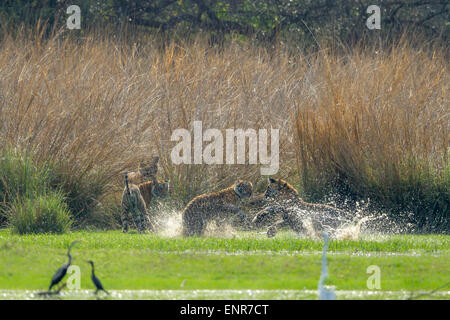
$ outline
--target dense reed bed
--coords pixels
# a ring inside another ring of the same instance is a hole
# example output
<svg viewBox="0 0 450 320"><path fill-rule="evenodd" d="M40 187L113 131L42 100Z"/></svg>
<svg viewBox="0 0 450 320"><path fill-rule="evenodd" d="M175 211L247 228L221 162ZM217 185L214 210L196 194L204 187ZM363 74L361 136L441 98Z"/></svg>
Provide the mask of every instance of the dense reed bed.
<svg viewBox="0 0 450 320"><path fill-rule="evenodd" d="M269 47L235 40L222 47L211 47L206 39L200 35L190 40L175 39L163 40L157 35L129 36L94 33L75 38L63 31L45 39L38 31L21 36L4 35L0 43L0 148L26 152L37 166L51 168L50 185L63 191L74 218L100 220L116 211L123 184L123 172L137 167L140 160L159 154L161 167L160 175L171 178L172 196L181 207L196 194L228 185L240 177L252 180L261 192L268 178L260 175L260 165L174 165L169 155L176 142L170 141L173 130L181 128L192 129L193 120L203 121L203 129L215 128L225 132L226 128L280 129L280 169L277 175L295 184L308 200L323 201L331 194L356 201L369 198L375 206L394 215L402 214L422 231L448 231L450 175L449 154L449 66L446 48L411 45L406 38L392 45L361 45L350 49L321 46L321 50L309 53L285 43Z"/></svg>

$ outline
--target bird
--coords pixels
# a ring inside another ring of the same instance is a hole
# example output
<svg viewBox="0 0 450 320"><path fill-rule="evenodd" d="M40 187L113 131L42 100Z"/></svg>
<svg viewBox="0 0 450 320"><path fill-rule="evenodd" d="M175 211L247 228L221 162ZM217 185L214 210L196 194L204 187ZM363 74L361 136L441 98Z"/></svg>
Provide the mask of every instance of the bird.
<svg viewBox="0 0 450 320"><path fill-rule="evenodd" d="M81 240L74 240L70 245L68 249L67 255L69 259L68 262L59 268L52 277L50 286L49 287L48 291L51 291L52 287L59 283L64 277L65 276L70 265L71 265L72 259L70 252L75 243L79 242Z"/></svg>
<svg viewBox="0 0 450 320"><path fill-rule="evenodd" d="M322 258L322 271L318 286L319 295L319 299L322 300L336 300L336 296L333 288L329 289L324 286L324 282L328 277L327 262L326 257L328 246L328 241L329 237L327 233L323 233L324 241L323 253Z"/></svg>
<svg viewBox="0 0 450 320"><path fill-rule="evenodd" d="M94 262L90 260L86 261L89 263L90 263L92 268L91 279L94 284L96 288L95 294L99 293L97 292L99 291L103 291L107 294L109 295L109 292L105 290L100 280L99 279L95 274Z"/></svg>

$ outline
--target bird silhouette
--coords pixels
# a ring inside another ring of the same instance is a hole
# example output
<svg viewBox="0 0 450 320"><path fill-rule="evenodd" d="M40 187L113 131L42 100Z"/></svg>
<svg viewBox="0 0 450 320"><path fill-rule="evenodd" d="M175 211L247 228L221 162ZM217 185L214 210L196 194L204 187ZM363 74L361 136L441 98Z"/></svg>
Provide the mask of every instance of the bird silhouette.
<svg viewBox="0 0 450 320"><path fill-rule="evenodd" d="M92 268L91 279L94 284L96 288L95 294L99 293L97 292L99 291L103 291L107 294L109 295L109 292L105 290L101 282L97 276L95 275L95 271L94 262L90 260L87 262L90 263Z"/></svg>
<svg viewBox="0 0 450 320"><path fill-rule="evenodd" d="M328 277L327 260L326 257L328 246L328 241L329 237L327 233L323 233L324 241L323 253L322 258L322 271L318 286L319 295L319 299L322 300L336 300L336 296L333 288L329 289L324 286L324 282Z"/></svg>
<svg viewBox="0 0 450 320"><path fill-rule="evenodd" d="M70 265L71 265L72 259L70 252L72 248L76 243L80 241L81 240L74 240L70 245L68 249L67 255L69 259L67 263L62 266L56 271L51 280L51 284L50 285L48 291L51 291L52 287L59 283L64 277L65 276Z"/></svg>

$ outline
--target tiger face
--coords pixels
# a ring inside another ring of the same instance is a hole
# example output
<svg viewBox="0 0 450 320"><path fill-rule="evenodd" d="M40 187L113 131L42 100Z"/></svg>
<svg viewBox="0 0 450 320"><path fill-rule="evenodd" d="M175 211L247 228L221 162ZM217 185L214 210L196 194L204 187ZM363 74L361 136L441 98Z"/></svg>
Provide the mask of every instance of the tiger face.
<svg viewBox="0 0 450 320"><path fill-rule="evenodd" d="M272 199L276 199L282 197L298 196L298 194L296 190L289 184L285 181L281 179L277 179L269 178L269 183L266 191L264 197L267 200Z"/></svg>
<svg viewBox="0 0 450 320"><path fill-rule="evenodd" d="M147 207L151 204L153 198L159 198L157 197L164 198L168 196L169 190L169 179L163 180L157 180L156 178L149 181L144 182L137 185L141 195L144 200Z"/></svg>
<svg viewBox="0 0 450 320"><path fill-rule="evenodd" d="M157 197L166 198L169 193L170 184L170 180L168 179L167 179L163 182L161 182L157 180L155 185L153 186L152 191L153 196Z"/></svg>
<svg viewBox="0 0 450 320"><path fill-rule="evenodd" d="M298 194L294 187L282 179L278 179L268 178L268 185L264 197L265 200L275 200L275 202L287 200L298 200ZM283 207L281 207L278 205L271 205L266 207L257 213L252 222L255 226L259 227L268 223L274 222L274 219L279 215L284 213Z"/></svg>
<svg viewBox="0 0 450 320"><path fill-rule="evenodd" d="M143 178L149 178L155 177L158 171L158 166L159 158L160 157L156 156L154 157L148 161L141 161L140 165L139 166L139 172Z"/></svg>
<svg viewBox="0 0 450 320"><path fill-rule="evenodd" d="M265 208L256 214L252 221L253 224L257 227L261 227L264 225L275 222L275 219L279 210L280 209L275 206L270 206L266 208Z"/></svg>
<svg viewBox="0 0 450 320"><path fill-rule="evenodd" d="M237 182L234 188L235 193L241 198L247 198L251 197L253 188L252 183L248 181L243 181L241 180Z"/></svg>

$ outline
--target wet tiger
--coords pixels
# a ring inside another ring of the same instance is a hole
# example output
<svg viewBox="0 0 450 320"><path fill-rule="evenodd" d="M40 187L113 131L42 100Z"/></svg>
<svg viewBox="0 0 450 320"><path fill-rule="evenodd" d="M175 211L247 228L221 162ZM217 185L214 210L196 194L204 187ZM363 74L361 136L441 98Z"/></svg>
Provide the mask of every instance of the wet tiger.
<svg viewBox="0 0 450 320"><path fill-rule="evenodd" d="M182 215L183 231L183 235L186 236L202 235L209 221L220 219L228 219L232 214L236 214L243 220L247 215L238 206L242 200L249 198L252 194L252 184L248 181L238 181L238 182L227 188L220 191L207 194L200 195L191 200L184 210Z"/></svg>
<svg viewBox="0 0 450 320"><path fill-rule="evenodd" d="M134 184L136 185L150 180L154 180L158 171L158 166L159 158L158 156L154 156L153 158L147 161L141 161L139 165L138 170L133 172L128 172L128 181L130 184Z"/></svg>
<svg viewBox="0 0 450 320"><path fill-rule="evenodd" d="M139 232L151 231L151 232L155 231L155 227L154 222L152 222L148 213L148 209L153 197L166 197L169 192L169 186L170 182L168 179L164 181L154 179L137 185L129 183L128 176L129 175L125 174L125 187L122 196L122 222L123 232L127 232L130 224L134 223L134 224Z"/></svg>
<svg viewBox="0 0 450 320"><path fill-rule="evenodd" d="M298 233L306 232L305 221L311 221L313 232L318 233L324 229L324 226L335 228L340 224L341 218L346 218L350 220L350 217L343 211L334 207L322 204L314 204L306 202L299 197L298 193L294 187L282 179L277 179L269 178L269 183L264 198L273 202L260 211L254 218L252 222L257 226L261 226L268 220L278 216L278 221L270 225L267 231L267 236L271 237L275 236L278 230L283 226L287 226Z"/></svg>

